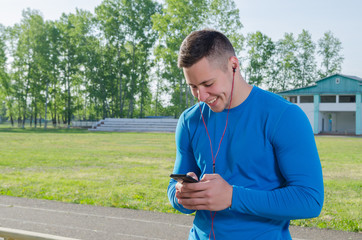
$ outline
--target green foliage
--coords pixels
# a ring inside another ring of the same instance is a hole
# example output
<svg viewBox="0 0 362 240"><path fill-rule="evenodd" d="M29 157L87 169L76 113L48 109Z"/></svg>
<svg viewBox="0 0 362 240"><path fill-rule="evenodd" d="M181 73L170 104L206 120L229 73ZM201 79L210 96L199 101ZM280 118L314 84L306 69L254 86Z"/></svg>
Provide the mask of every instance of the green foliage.
<svg viewBox="0 0 362 240"><path fill-rule="evenodd" d="M316 44L312 40L311 34L308 31L304 30L298 36L296 42L298 50L297 52L297 56L300 66L300 71L298 71L296 82L293 83L293 87L297 88L300 87L304 87L316 81L317 77L316 70L317 67L315 58Z"/></svg>
<svg viewBox="0 0 362 240"><path fill-rule="evenodd" d="M208 8L207 6L207 11L204 12L206 20L204 20L205 24L203 25L207 28L212 28L220 31L226 35L230 40L233 45L234 49L235 49L236 55L240 57L241 52L243 48L244 41L244 37L241 32L243 26L240 20L240 14L239 10L236 6L235 2L232 0L208 0L207 2Z"/></svg>
<svg viewBox="0 0 362 240"><path fill-rule="evenodd" d="M182 71L177 66L177 54L180 46L184 38L193 31L199 29L203 22L203 18L204 14L207 10L207 2L203 0L185 1L173 0L166 0L162 12L152 16L153 28L159 33L159 39L154 52L158 65L163 66L162 75L157 77L166 79L166 85L170 95L171 95L171 103L175 109L174 114L176 118L185 108L185 102L184 98L186 93L185 91Z"/></svg>
<svg viewBox="0 0 362 240"><path fill-rule="evenodd" d="M268 70L270 67L271 61L271 57L273 56L275 49L275 45L273 41L268 37L260 32L255 32L257 33L252 33L248 34L247 39L247 47L248 51L247 51L249 63L245 70L246 74L246 78L250 84L253 84L257 86L260 86L268 76Z"/></svg>
<svg viewBox="0 0 362 240"><path fill-rule="evenodd" d="M5 50L6 50L5 41L5 29L0 23L0 103L5 100L6 96L7 96L10 89L9 77L6 70L6 64L7 58ZM0 113L0 123L3 116L4 118L4 114Z"/></svg>
<svg viewBox="0 0 362 240"><path fill-rule="evenodd" d="M118 117L134 117L134 112L136 97L140 98L139 104L140 108L139 117L143 117L144 113L145 101L149 99L150 94L149 85L150 77L149 73L152 66L151 55L150 51L153 46L157 36L155 32L152 28L151 16L158 12L160 7L156 2L150 0L144 1L128 1L110 0L104 2L96 8L96 18L100 25L103 35L105 43L105 48L112 49L111 51L104 50L100 55L104 55L105 63L110 67L107 72L101 71L102 77L97 79L106 79L106 81L93 80L101 85L101 92L94 91L94 98L103 102L103 117L106 116L108 106L112 104L111 108L114 115ZM125 115L124 108L128 106L128 111ZM110 91L109 95L103 93L107 93Z"/></svg>
<svg viewBox="0 0 362 240"><path fill-rule="evenodd" d="M273 65L272 76L268 82L269 89L274 92L289 89L293 86L292 84L297 81L298 72L300 71L300 64L297 57L297 47L295 39L293 33L285 33L284 38L280 40L276 43L276 50L275 61Z"/></svg>
<svg viewBox="0 0 362 240"><path fill-rule="evenodd" d="M324 38L319 40L317 45L313 42L311 34L304 29L296 38L292 33L286 33L282 39L274 42L267 36L259 32L248 34L246 48L247 61L244 68L246 79L249 83L264 87L273 92L281 91L294 88L304 87L310 85L321 77L324 77L336 73L340 71L343 59L340 55L339 40L333 36L331 32L326 32ZM317 70L316 52L322 56L322 68ZM322 70L327 67L330 70Z"/></svg>
<svg viewBox="0 0 362 240"><path fill-rule="evenodd" d="M286 34L283 39L274 42L262 32L249 33L245 47L240 13L233 0L166 0L161 2L154 0L104 0L95 10L95 14L78 9L72 14L63 13L59 19L54 21L44 21L42 14L38 10L24 9L22 21L9 28L0 27L0 106L2 119L7 118L14 124L17 120L22 128L26 120L30 120L31 124L37 127L39 119L51 119L54 125L65 123L70 124L71 119L88 119L97 120L108 117L144 117L148 115L171 115L177 118L183 110L194 104L195 100L184 80L183 71L176 66L179 48L183 40L190 32L204 28L213 28L222 32L230 39L240 60L245 59L244 67L246 79L250 83L276 91L305 86L316 80L317 72L322 77L340 70L343 59L340 55L341 43L331 32L327 32L317 45L312 42L310 34L305 30L296 38L291 34ZM323 58L321 69L316 69L315 50Z"/></svg>
<svg viewBox="0 0 362 240"><path fill-rule="evenodd" d="M323 68L318 71L320 78L324 78L325 77L341 71L341 66L343 62L344 58L341 54L340 52L342 49L342 44L339 39L336 38L331 31L329 31L324 34L323 38L318 41L319 51L318 49L318 54L322 57L322 61L321 66Z"/></svg>
<svg viewBox="0 0 362 240"><path fill-rule="evenodd" d="M17 70L13 76L13 87L15 91L15 101L17 101L19 105L18 115L23 117L22 126L24 128L25 119L27 115L31 115L32 119L34 114L36 119L38 114L41 114L42 108L39 106L44 104L44 97L42 93L45 89L46 74L48 70L47 66L48 50L48 43L46 40L46 27L40 12L28 9L23 12L23 18L21 23L18 28L15 29L17 32L15 36L18 40L13 57L14 56L13 67ZM28 109L32 109L29 112Z"/></svg>
<svg viewBox="0 0 362 240"><path fill-rule="evenodd" d="M159 65L164 66L162 77L167 80L166 86L170 91L172 107L176 109L175 113L176 118L186 108L188 107L190 102L193 102L193 97L190 93L190 91L183 80L183 76L182 72L177 66L177 59L179 47L186 36L193 31L205 28L213 28L221 31L230 39L234 46L237 54L241 51L244 39L241 33L242 25L240 21L239 11L236 7L234 1L230 0L225 1L215 0L200 0L188 1L166 0L164 5L163 12L156 14L152 18L154 28L159 34L159 43L156 47L154 53Z"/></svg>

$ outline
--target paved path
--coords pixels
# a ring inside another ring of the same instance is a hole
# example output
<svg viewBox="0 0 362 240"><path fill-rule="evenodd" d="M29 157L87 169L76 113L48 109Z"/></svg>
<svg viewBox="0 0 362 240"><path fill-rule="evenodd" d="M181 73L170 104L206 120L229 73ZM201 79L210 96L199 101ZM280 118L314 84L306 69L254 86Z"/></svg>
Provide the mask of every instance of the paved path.
<svg viewBox="0 0 362 240"><path fill-rule="evenodd" d="M0 196L0 227L19 229L86 240L90 239L123 240L170 240L187 239L188 233L193 220L193 216L159 213L125 209L102 207L64 203L53 201L18 198L4 196ZM342 240L346 239L357 240L362 240L362 234L309 228L291 227L290 229L294 240Z"/></svg>

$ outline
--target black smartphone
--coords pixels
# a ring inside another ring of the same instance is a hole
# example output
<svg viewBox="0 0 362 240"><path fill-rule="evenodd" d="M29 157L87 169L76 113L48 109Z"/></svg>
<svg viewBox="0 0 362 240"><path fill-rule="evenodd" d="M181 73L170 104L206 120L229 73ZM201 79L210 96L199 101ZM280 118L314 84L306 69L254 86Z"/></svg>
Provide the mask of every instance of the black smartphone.
<svg viewBox="0 0 362 240"><path fill-rule="evenodd" d="M198 181L190 176L189 176L185 174L172 174L169 176L179 182L195 183L198 182Z"/></svg>

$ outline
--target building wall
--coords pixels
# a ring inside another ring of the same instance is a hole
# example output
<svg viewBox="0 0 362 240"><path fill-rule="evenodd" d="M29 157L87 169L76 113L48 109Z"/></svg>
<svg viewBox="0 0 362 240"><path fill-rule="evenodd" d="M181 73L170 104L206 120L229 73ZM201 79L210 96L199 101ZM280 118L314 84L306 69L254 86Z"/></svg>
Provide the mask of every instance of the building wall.
<svg viewBox="0 0 362 240"><path fill-rule="evenodd" d="M318 129L318 133L322 132L326 132L343 133L343 134L350 133L356 133L356 104L362 104L357 101L356 103L338 103L338 96L337 94L337 103L319 103ZM315 116L314 109L314 103L300 103L300 96L294 96L297 97L292 99L305 113L308 118L314 132L314 120ZM287 97L288 100L291 100L290 97ZM362 119L362 111L361 115L360 119Z"/></svg>
<svg viewBox="0 0 362 240"><path fill-rule="evenodd" d="M312 127L313 129L314 117L314 103L299 103L301 104L297 104L304 112L307 116Z"/></svg>
<svg viewBox="0 0 362 240"><path fill-rule="evenodd" d="M319 113L319 117L318 128L319 132L335 132L336 128L336 117L334 113L326 112L321 112ZM330 122L329 120L331 119L332 121Z"/></svg>
<svg viewBox="0 0 362 240"><path fill-rule="evenodd" d="M319 131L321 132L325 132L344 133L342 134L351 133L355 133L356 129L355 125L355 112L320 112L319 127Z"/></svg>
<svg viewBox="0 0 362 240"><path fill-rule="evenodd" d="M356 109L356 103L320 103L319 106L319 110L322 111L331 111L344 112L355 111Z"/></svg>
<svg viewBox="0 0 362 240"><path fill-rule="evenodd" d="M306 114L312 126L314 133L317 134L323 131L328 131L340 133L354 133L358 135L362 135L362 78L339 74L335 74L317 81L316 80L315 84L301 88L280 92L278 94L284 97L291 102L299 105Z"/></svg>
<svg viewBox="0 0 362 240"><path fill-rule="evenodd" d="M355 112L340 112L336 113L336 132L341 133L355 133L356 129L355 119Z"/></svg>

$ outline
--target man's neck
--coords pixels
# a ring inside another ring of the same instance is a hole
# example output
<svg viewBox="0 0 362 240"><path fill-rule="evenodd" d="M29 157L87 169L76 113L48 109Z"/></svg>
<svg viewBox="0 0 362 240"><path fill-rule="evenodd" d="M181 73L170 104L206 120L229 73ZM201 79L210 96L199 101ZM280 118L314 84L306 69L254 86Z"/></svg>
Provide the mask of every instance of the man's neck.
<svg viewBox="0 0 362 240"><path fill-rule="evenodd" d="M233 93L233 97L231 107L233 108L238 106L244 102L248 97L253 87L247 83L246 82L242 77L240 74L239 74L235 76L234 88Z"/></svg>

